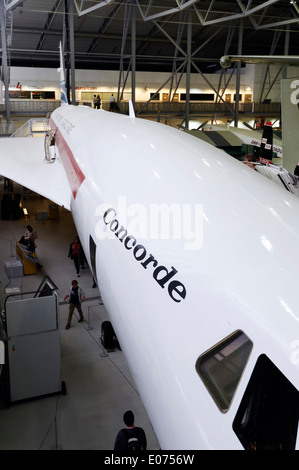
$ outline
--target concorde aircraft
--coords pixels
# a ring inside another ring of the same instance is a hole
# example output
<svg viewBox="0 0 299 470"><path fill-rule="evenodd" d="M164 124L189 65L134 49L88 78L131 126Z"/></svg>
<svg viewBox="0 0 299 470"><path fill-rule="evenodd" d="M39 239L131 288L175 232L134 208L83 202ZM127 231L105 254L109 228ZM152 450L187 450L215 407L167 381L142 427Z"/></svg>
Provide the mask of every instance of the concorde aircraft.
<svg viewBox="0 0 299 470"><path fill-rule="evenodd" d="M64 103L50 117L51 130L45 138L0 138L0 173L70 210L91 269L96 279L110 319L162 450L215 449L298 449L299 391L299 319L297 285L299 277L299 198L214 147L166 125L136 118L131 107L130 116Z"/></svg>

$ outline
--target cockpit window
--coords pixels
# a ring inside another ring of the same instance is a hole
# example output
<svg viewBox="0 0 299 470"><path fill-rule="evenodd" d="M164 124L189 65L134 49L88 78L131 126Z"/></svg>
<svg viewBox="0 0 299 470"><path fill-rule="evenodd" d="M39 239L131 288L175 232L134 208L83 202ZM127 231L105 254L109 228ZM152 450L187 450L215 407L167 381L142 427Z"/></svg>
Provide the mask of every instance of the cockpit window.
<svg viewBox="0 0 299 470"><path fill-rule="evenodd" d="M205 384L215 402L222 412L226 412L230 405L251 351L253 343L243 332L239 330L223 340L199 357L196 363L196 369L199 375Z"/></svg>
<svg viewBox="0 0 299 470"><path fill-rule="evenodd" d="M246 450L294 450L296 446L297 433L299 420L299 392L293 385L272 362L264 353L258 359L245 392L233 423L233 429Z"/></svg>

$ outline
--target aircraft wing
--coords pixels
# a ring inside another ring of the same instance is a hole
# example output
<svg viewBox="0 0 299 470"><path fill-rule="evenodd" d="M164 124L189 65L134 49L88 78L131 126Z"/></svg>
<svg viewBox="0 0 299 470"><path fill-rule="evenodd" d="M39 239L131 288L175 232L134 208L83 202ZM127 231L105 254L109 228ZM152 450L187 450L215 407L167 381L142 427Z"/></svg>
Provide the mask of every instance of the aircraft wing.
<svg viewBox="0 0 299 470"><path fill-rule="evenodd" d="M0 174L51 200L53 202L70 210L71 196L71 190L61 160L57 158L54 162L49 162L45 161L44 141L43 137L16 137L14 138L0 138Z"/></svg>

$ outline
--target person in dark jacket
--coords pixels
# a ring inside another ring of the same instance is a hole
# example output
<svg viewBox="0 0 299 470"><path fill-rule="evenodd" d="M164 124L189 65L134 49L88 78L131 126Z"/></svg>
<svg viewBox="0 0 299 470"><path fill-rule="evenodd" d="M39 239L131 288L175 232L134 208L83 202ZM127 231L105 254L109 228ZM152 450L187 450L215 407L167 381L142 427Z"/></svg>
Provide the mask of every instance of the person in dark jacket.
<svg viewBox="0 0 299 470"><path fill-rule="evenodd" d="M75 237L70 245L68 257L70 257L74 262L78 278L79 276L80 278L80 266L81 250L81 246L78 237Z"/></svg>
<svg viewBox="0 0 299 470"><path fill-rule="evenodd" d="M70 292L64 298L65 301L68 300L69 306L69 313L67 322L66 329L69 329L71 325L72 317L75 308L78 312L80 317L78 321L79 322L83 322L84 320L84 316L82 310L81 305L85 300L85 294L82 288L78 286L78 281L76 280L72 280L71 285Z"/></svg>
<svg viewBox="0 0 299 470"><path fill-rule="evenodd" d="M115 451L123 451L128 450L128 439L138 441L140 446L140 450L146 450L147 446L147 441L146 436L144 430L140 427L134 427L134 416L133 411L129 410L124 413L123 418L124 423L126 424L126 428L121 429L118 433L116 437L114 448Z"/></svg>

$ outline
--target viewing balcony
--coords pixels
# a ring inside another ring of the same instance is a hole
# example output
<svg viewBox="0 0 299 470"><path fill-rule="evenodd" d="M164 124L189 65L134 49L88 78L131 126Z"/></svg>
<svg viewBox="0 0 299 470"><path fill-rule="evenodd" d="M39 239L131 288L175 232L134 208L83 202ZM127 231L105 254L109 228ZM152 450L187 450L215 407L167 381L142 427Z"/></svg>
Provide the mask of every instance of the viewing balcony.
<svg viewBox="0 0 299 470"><path fill-rule="evenodd" d="M171 102L151 101L149 102L136 102L135 107L135 114L139 116L155 118L159 119L161 116L166 117L176 117L180 118L185 116L186 102ZM26 100L16 99L10 101L10 111L12 116L41 116L45 117L61 105L60 100ZM196 102L190 102L190 117L207 117L212 116L229 118L233 116L235 109L235 103L218 103ZM277 102L257 103L258 102L247 103L241 103L239 105L239 114L244 115L253 115L258 116L263 115L277 117L280 115L281 104ZM128 114L129 110L129 105L128 101L123 101L118 104L120 112ZM102 101L101 109L109 110L109 101ZM5 105L1 103L0 108L1 117L5 119ZM75 104L92 106L91 102L80 101Z"/></svg>

